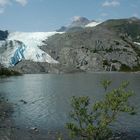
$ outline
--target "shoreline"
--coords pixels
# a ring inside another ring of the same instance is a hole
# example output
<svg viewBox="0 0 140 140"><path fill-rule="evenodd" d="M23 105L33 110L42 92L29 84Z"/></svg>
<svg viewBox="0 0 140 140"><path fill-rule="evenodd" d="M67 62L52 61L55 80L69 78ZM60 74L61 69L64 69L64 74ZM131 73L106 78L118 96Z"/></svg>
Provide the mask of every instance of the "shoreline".
<svg viewBox="0 0 140 140"><path fill-rule="evenodd" d="M7 137L8 139L9 140L20 140L18 139L23 140L43 140L41 139L48 140L71 140L70 136L69 138L69 133L68 133L65 131L59 131L59 132L54 130L54 131L43 132L42 130L37 131L30 129L20 129L22 128L15 127L11 126L13 127L7 127L0 129L0 134L3 132L4 136L3 134L3 138L2 135L1 135L0 136L0 139ZM139 140L140 138L140 133L132 132L125 132L117 131L117 132L113 134L112 138L109 138L109 140ZM80 140L77 138L73 139L76 140Z"/></svg>
<svg viewBox="0 0 140 140"><path fill-rule="evenodd" d="M95 72L68 72L64 73L66 72L62 73L64 72L60 73L62 72L58 73L50 73L52 72L48 73L23 73L20 75L17 76L30 75L40 75L38 74L47 75L51 74L58 75L64 75L69 74L67 75L72 74L97 74L95 73L100 74L100 73L103 74L129 74L127 73L134 74L140 74L140 71L134 72L125 72L121 71L123 72L115 71L99 71ZM8 76L3 76L6 77Z"/></svg>

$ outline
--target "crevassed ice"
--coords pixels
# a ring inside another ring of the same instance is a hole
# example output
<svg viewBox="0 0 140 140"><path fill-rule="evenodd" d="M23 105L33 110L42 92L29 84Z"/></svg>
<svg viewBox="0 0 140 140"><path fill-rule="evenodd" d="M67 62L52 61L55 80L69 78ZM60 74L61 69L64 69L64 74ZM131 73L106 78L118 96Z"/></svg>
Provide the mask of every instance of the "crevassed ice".
<svg viewBox="0 0 140 140"><path fill-rule="evenodd" d="M21 42L17 41L1 41L0 44L0 63L7 67L9 67L9 66L14 64L21 60L22 54L18 54L20 53L16 50L23 48L24 46Z"/></svg>
<svg viewBox="0 0 140 140"><path fill-rule="evenodd" d="M11 32L8 37L8 40L18 40L22 42L27 46L32 47L36 47L40 45L42 45L42 41L55 34L59 32Z"/></svg>
<svg viewBox="0 0 140 140"><path fill-rule="evenodd" d="M12 32L14 33L10 33L7 40L5 41L0 42L0 47L4 47L7 49L2 53L1 54L3 59L1 60L0 61L2 63L6 66L10 66L10 65L14 66L15 65L20 61L23 59L27 60L31 60L37 62L44 62L53 63L57 63L59 62L55 60L49 55L45 52L38 48L39 45L42 45L42 41L55 34L59 32L56 32L20 32Z"/></svg>

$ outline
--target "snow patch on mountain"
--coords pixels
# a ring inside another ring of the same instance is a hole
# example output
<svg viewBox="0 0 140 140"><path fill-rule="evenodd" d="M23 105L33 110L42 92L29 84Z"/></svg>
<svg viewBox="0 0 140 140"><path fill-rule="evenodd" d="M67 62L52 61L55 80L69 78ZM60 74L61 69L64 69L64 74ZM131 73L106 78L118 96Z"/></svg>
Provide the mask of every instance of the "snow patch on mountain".
<svg viewBox="0 0 140 140"><path fill-rule="evenodd" d="M92 22L90 23L84 26L87 27L94 27L100 24L100 22Z"/></svg>
<svg viewBox="0 0 140 140"><path fill-rule="evenodd" d="M140 45L140 42L134 42L134 44L139 45Z"/></svg>

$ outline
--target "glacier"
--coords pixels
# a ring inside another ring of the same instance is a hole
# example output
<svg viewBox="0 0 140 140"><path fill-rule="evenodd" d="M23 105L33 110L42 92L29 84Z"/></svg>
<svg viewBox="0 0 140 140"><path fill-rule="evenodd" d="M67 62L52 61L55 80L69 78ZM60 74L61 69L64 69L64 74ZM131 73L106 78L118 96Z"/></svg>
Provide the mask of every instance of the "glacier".
<svg viewBox="0 0 140 140"><path fill-rule="evenodd" d="M10 32L8 38L4 41L0 41L0 54L1 58L0 59L0 63L7 67L12 66L14 66L19 62L23 60L28 60L36 62L40 62L55 63L59 63L59 62L55 60L48 54L39 48L38 46L42 45L42 41L53 35L58 33L58 32ZM59 34L61 34L61 32L59 32Z"/></svg>
<svg viewBox="0 0 140 140"><path fill-rule="evenodd" d="M42 41L53 35L59 33L59 34L62 32L57 32L53 31L55 32L13 32L9 33L8 38L8 40L17 40L23 42L26 46L35 47L42 45Z"/></svg>

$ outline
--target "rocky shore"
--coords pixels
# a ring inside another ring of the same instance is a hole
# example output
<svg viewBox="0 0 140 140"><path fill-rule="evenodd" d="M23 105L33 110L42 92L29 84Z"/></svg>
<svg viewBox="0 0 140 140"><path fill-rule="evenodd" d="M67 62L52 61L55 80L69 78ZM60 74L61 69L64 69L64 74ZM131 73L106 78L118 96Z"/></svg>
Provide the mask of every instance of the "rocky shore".
<svg viewBox="0 0 140 140"><path fill-rule="evenodd" d="M10 119L13 111L13 106L12 104L8 102L8 100L1 96L0 97L0 140L10 140L11 138L11 134L12 120Z"/></svg>
<svg viewBox="0 0 140 140"><path fill-rule="evenodd" d="M21 128L17 126L15 126L14 121L11 116L14 110L14 105L16 108L16 105L9 103L7 99L6 99L1 96L0 97L0 140L36 140L71 140L67 131L65 130L57 130L49 131L41 130L35 127L29 128ZM140 133L138 132L120 132L116 131L118 132L113 132L115 133L112 138L108 139L111 140L140 140ZM29 104L24 104L27 105Z"/></svg>

